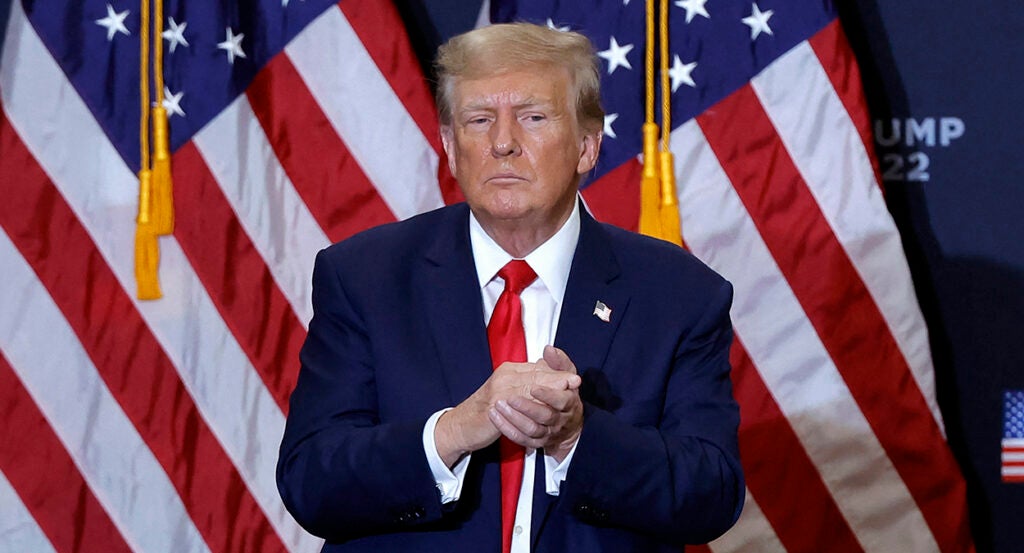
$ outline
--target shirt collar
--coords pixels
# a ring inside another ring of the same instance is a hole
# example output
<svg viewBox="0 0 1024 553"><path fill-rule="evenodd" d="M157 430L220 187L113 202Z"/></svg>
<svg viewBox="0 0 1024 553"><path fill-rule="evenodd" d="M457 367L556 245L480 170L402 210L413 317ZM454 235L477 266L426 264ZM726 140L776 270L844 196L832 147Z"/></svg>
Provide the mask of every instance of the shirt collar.
<svg viewBox="0 0 1024 553"><path fill-rule="evenodd" d="M524 258L537 274L539 279L559 304L563 299L574 253L580 233L580 224L579 201L567 220L556 233ZM499 270L513 258L495 242L484 230L471 211L470 216L470 241L480 287L485 287L496 275Z"/></svg>

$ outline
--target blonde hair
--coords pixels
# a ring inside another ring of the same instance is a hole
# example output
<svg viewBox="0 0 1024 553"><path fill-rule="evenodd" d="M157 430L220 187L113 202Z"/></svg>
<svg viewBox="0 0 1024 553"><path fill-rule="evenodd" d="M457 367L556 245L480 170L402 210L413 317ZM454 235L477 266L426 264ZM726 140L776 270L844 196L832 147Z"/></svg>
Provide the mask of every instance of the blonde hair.
<svg viewBox="0 0 1024 553"><path fill-rule="evenodd" d="M435 64L438 79L437 106L441 124L446 126L452 123L453 95L455 82L461 78L473 79L531 67L560 67L568 70L574 91L577 120L582 128L593 131L602 129L604 114L600 101L600 79L594 49L589 39L580 33L554 30L547 27L528 23L493 24L454 37L439 48Z"/></svg>

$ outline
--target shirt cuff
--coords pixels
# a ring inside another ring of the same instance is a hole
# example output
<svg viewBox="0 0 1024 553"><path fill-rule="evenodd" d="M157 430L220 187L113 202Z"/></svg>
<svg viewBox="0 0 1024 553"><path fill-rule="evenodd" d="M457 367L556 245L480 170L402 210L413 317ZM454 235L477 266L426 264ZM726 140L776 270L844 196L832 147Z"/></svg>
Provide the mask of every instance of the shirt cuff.
<svg viewBox="0 0 1024 553"><path fill-rule="evenodd" d="M442 504L450 503L458 500L461 494L466 472L471 454L464 455L450 470L445 464L437 450L434 437L435 427L441 415L452 408L447 408L436 412L428 419L424 427L422 440L426 457L437 487L440 493Z"/></svg>
<svg viewBox="0 0 1024 553"><path fill-rule="evenodd" d="M546 454L544 455L545 467L545 479L546 493L551 496L558 496L560 491L560 485L565 480L570 463L579 442L578 438L573 446L565 457L560 463L553 457Z"/></svg>

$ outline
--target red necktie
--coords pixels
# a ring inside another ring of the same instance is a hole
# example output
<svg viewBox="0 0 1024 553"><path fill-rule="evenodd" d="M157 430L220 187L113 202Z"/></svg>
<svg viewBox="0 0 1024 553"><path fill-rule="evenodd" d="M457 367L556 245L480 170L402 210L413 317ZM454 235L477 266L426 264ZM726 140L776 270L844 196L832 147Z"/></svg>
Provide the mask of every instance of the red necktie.
<svg viewBox="0 0 1024 553"><path fill-rule="evenodd" d="M492 361L494 370L504 362L527 362L525 333L522 322L522 309L519 294L538 277L524 260L512 260L497 273L505 281L505 287L496 304L487 329ZM502 553L510 553L513 527L522 480L524 459L524 448L502 436L499 440L501 495Z"/></svg>

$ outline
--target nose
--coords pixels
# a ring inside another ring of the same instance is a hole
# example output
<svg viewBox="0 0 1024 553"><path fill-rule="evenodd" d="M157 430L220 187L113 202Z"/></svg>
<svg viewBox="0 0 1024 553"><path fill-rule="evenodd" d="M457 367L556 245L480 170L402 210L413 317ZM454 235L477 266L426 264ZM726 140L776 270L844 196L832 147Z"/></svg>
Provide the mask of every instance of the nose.
<svg viewBox="0 0 1024 553"><path fill-rule="evenodd" d="M498 116L491 128L491 134L492 154L496 157L503 157L516 156L521 153L521 147L518 138L517 126L513 117L504 117Z"/></svg>

